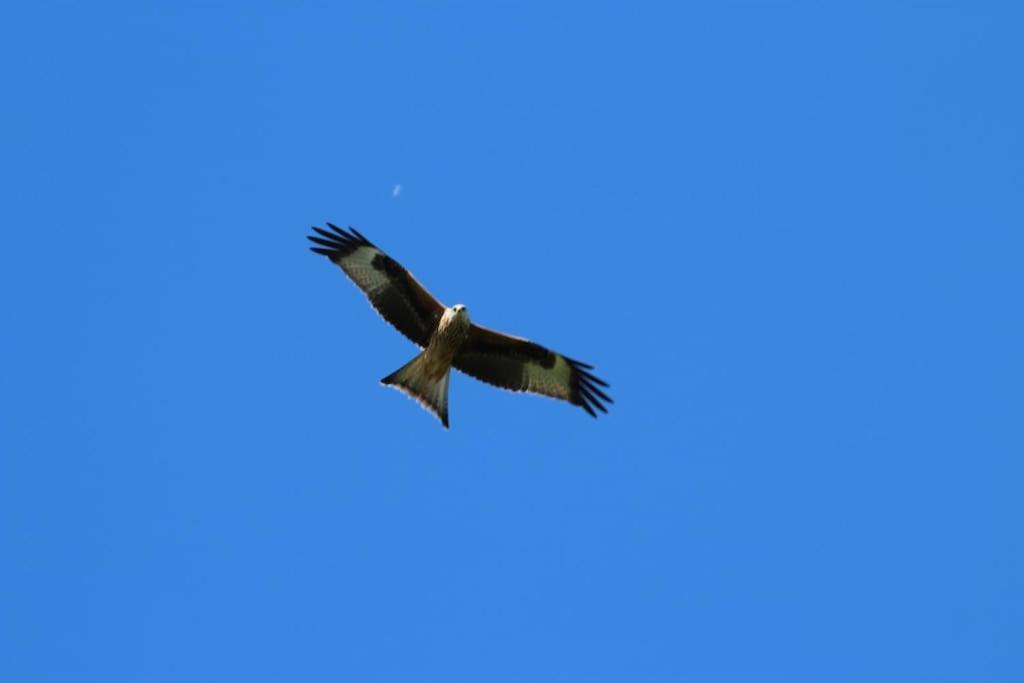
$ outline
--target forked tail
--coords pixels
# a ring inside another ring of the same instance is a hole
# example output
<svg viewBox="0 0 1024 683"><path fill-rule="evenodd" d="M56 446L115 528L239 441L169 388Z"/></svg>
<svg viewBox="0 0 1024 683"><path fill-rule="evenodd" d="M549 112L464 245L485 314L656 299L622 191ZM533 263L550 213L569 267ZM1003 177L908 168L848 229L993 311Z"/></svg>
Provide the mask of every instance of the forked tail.
<svg viewBox="0 0 1024 683"><path fill-rule="evenodd" d="M393 373L382 379L381 384L395 387L415 400L441 420L445 428L448 428L448 391L450 371L450 367L444 369L443 374L432 376L424 360L424 353L420 353L416 357Z"/></svg>

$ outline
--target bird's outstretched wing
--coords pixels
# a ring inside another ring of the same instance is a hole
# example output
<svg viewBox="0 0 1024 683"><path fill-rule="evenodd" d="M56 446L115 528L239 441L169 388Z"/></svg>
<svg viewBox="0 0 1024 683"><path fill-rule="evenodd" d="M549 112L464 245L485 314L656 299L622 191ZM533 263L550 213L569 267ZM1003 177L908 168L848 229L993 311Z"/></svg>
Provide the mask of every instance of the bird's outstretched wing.
<svg viewBox="0 0 1024 683"><path fill-rule="evenodd" d="M412 341L422 347L427 345L445 308L402 266L379 249L353 228L341 229L327 222L330 231L315 227L311 228L318 234L306 237L316 245L310 248L313 252L324 255L341 268L358 287L365 292L373 306L382 317Z"/></svg>
<svg viewBox="0 0 1024 683"><path fill-rule="evenodd" d="M602 404L614 402L600 388L609 385L591 373L592 366L566 357L530 341L498 332L473 324L468 337L453 362L455 368L481 381L509 390L530 392L564 400L581 407L592 416L596 417L595 408L606 413L608 409Z"/></svg>

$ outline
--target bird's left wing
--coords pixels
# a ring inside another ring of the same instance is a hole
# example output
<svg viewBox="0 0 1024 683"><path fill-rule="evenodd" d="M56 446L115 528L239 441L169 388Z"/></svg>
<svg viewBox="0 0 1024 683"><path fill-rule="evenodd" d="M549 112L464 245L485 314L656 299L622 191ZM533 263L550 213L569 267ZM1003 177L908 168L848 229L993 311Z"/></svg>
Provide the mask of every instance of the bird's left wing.
<svg viewBox="0 0 1024 683"><path fill-rule="evenodd" d="M504 389L534 393L564 400L581 407L592 416L596 416L594 408L606 413L607 409L602 402L614 402L600 388L609 385L588 371L594 369L590 365L571 359L530 341L498 332L473 324L466 341L453 361L454 367L475 378Z"/></svg>
<svg viewBox="0 0 1024 683"><path fill-rule="evenodd" d="M371 303L381 316L412 341L422 347L427 345L445 308L404 268L351 227L347 231L327 222L330 231L315 227L311 228L320 236L311 235L306 238L318 245L310 248L313 252L324 255L341 268L368 297Z"/></svg>

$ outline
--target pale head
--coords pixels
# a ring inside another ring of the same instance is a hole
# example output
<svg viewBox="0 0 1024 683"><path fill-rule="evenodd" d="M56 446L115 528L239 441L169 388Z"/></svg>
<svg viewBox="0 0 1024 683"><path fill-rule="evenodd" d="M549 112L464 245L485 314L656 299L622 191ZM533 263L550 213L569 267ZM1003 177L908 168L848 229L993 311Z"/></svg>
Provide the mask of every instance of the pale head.
<svg viewBox="0 0 1024 683"><path fill-rule="evenodd" d="M445 309L443 314L438 323L438 328L434 339L440 339L446 344L461 343L469 331L471 324L469 320L468 311L464 305L459 304ZM433 339L430 345L434 345Z"/></svg>

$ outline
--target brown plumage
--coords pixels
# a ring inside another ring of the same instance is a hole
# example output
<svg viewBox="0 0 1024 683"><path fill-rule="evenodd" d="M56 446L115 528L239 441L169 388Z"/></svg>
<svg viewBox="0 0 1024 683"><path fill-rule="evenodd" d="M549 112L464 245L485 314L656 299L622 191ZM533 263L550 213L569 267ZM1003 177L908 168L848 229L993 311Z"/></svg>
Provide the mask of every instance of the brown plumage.
<svg viewBox="0 0 1024 683"><path fill-rule="evenodd" d="M311 250L327 257L344 271L367 296L380 315L424 351L404 366L382 380L383 384L394 386L412 397L433 413L448 427L448 384L451 366L481 381L508 390L534 393L568 401L596 417L595 409L607 413L605 404L613 401L601 388L609 385L590 372L592 366L559 354L531 341L497 332L471 323L464 305L447 308L433 297L408 271L351 227L347 231L328 223L330 231L314 227L316 234L307 237L316 244Z"/></svg>

